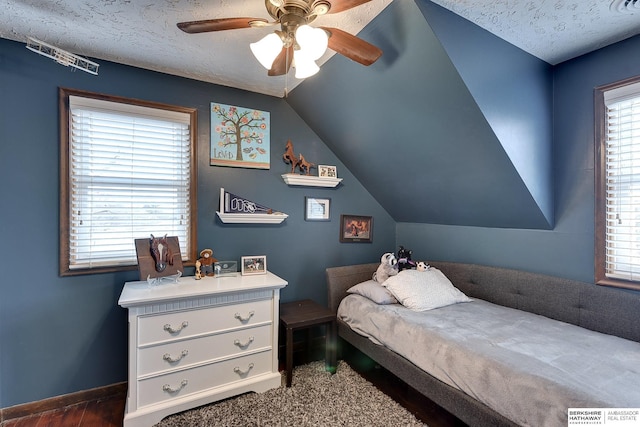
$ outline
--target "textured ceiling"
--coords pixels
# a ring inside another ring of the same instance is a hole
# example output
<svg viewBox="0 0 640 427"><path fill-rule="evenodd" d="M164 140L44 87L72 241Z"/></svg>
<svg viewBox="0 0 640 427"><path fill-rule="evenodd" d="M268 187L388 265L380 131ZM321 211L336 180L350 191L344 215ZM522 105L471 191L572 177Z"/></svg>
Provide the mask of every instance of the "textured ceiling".
<svg viewBox="0 0 640 427"><path fill-rule="evenodd" d="M627 38L640 33L640 4L636 4L635 0L630 1L628 7L618 12L617 4L624 5L624 0L532 0L433 0L433 3L440 5L473 22L527 52L553 65Z"/></svg>
<svg viewBox="0 0 640 427"><path fill-rule="evenodd" d="M275 27L242 29L200 34L187 34L177 28L178 22L231 17L254 17L272 20L265 8L264 0L156 0L152 1L130 0L8 0L4 0L0 12L0 37L25 42L31 37L82 56L108 60L120 63L276 96L283 96L285 89L291 90L301 81L293 78L293 70L288 76L268 77L267 71L256 61L248 45L273 31ZM313 24L339 28L356 34L392 0L374 0L366 4L341 13L321 16ZM318 62L322 64L331 56L332 52L328 51ZM354 62L353 67L363 67Z"/></svg>
<svg viewBox="0 0 640 427"><path fill-rule="evenodd" d="M262 0L157 0L146 2L138 0L4 0L0 12L0 37L26 43L29 36L82 56L111 61L280 97L300 83L293 76L269 77L250 52L249 43L259 40L273 28L255 28L189 35L176 28L176 22L216 18L246 16L269 19ZM640 33L640 11L634 14L610 11L610 0L492 0L433 0L438 4L456 13L539 58L554 64ZM318 25L336 27L356 34L393 0L373 0L363 5L339 14L322 16L314 22ZM333 53L329 51L319 62L324 63ZM363 67L354 62L352 67Z"/></svg>

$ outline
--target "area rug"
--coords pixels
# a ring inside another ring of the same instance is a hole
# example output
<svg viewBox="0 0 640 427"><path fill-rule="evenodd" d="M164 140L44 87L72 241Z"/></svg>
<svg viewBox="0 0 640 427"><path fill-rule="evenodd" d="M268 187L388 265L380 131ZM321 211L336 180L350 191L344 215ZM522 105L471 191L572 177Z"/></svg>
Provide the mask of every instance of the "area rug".
<svg viewBox="0 0 640 427"><path fill-rule="evenodd" d="M413 415L358 374L345 361L339 361L335 375L325 371L324 362L320 361L294 368L292 387L288 388L284 386L284 372L282 386L260 394L250 393L241 396L169 416L155 426L159 427L212 426L218 427L315 426L381 427L425 426Z"/></svg>

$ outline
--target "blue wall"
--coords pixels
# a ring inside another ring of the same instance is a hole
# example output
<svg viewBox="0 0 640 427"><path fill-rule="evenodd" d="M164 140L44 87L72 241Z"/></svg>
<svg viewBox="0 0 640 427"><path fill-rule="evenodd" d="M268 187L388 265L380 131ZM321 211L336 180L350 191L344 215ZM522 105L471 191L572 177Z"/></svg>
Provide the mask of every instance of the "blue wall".
<svg viewBox="0 0 640 427"><path fill-rule="evenodd" d="M198 108L198 248L212 247L218 259L238 259L243 255L266 255L269 269L290 282L281 294L284 301L309 297L326 304L324 271L325 267L372 261L395 244L395 223L345 167L284 100L101 61L99 77L71 70L27 50L23 44L0 39L0 163L1 237L2 278L0 285L0 408L123 381L127 379L127 312L116 304L124 282L137 279L137 272L66 277L58 277L59 217L59 167L58 86ZM211 101L269 111L271 119L271 170L209 167L209 105ZM279 176L289 170L281 158L287 138L293 140L296 150L315 163L336 165L344 183L335 189L287 186ZM220 187L286 213L290 216L282 225L223 225L216 217ZM374 216L373 244L339 244L339 217L342 213ZM304 197L308 196L331 197L331 222L304 222Z"/></svg>
<svg viewBox="0 0 640 427"><path fill-rule="evenodd" d="M555 66L553 70L554 80L554 129L553 136L555 228L549 231L446 226L410 223L398 223L397 228L397 243L412 249L421 259L461 261L523 269L594 283L594 158L595 154L593 93L595 87L634 76L640 75L640 35Z"/></svg>
<svg viewBox="0 0 640 427"><path fill-rule="evenodd" d="M3 277L0 283L0 408L126 380L126 312L116 305L124 281L137 279L137 272L61 278L58 274L59 144L57 87L61 86L198 108L198 248L212 247L217 258L239 259L242 255L266 254L270 270L290 281L282 296L285 301L309 297L325 303L324 267L376 261L380 254L401 244L414 250L414 259L463 261L525 269L589 282L593 281L594 156L593 87L640 74L640 36L553 67L553 185L554 227L549 230L395 222L368 192L404 179L406 172L402 156L376 167L357 156L369 148L356 126L343 125L344 138L336 137L332 144L355 148L351 163L327 146L336 122L303 120L292 102L101 61L99 77L73 71L28 51L22 44L0 39L0 172L3 184L0 188ZM262 109L271 112L272 169L268 170L237 169L208 166L210 101ZM369 81L361 66L336 57L323 66L323 72L294 90L302 97L317 84L331 99L317 98L313 108L322 108L323 104L344 114L359 115L359 109L344 109L355 98L365 93L370 103L383 104L394 97L413 97L413 80L400 91L371 93L381 88L371 85L356 96L352 80ZM280 160L287 138L293 141L297 150L316 163L336 164L344 184L334 190L285 186L280 177L289 168ZM220 186L290 215L281 226L222 225L215 217ZM374 244L339 244L337 218L342 213L374 216ZM412 30L403 27L405 9L390 8L391 21L397 20L397 39L387 41L388 63L380 62L381 72L394 65ZM303 220L304 195L332 197L332 222L307 223ZM377 177L363 187L354 175L366 176L370 168L387 176L380 184ZM414 139L415 128L407 127L396 131L398 141ZM375 25L369 30L374 43L384 33ZM429 198L418 182L411 196ZM419 35L430 32L423 20L418 21ZM321 80L332 72L347 80ZM465 218L473 215L474 205L459 215ZM456 167L455 158L446 157L449 166ZM331 82L341 88L334 97Z"/></svg>
<svg viewBox="0 0 640 427"><path fill-rule="evenodd" d="M553 225L553 199L551 179L552 115L552 81L551 66L428 0L398 0L393 2L357 35L381 47L384 53L371 67L364 67L338 55L322 66L322 72L307 80L290 94L289 102L397 221L422 223L514 228L551 229Z"/></svg>

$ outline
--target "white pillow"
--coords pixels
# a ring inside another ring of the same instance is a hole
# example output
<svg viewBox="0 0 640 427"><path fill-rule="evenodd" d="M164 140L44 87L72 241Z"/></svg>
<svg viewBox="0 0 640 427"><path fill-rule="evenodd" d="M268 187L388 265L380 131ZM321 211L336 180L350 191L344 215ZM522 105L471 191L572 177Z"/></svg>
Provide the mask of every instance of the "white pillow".
<svg viewBox="0 0 640 427"><path fill-rule="evenodd" d="M428 271L404 270L395 275L388 278L382 285L388 289L403 306L415 311L425 311L457 303L471 301L466 295L456 288L453 285L445 275L438 269L431 267Z"/></svg>
<svg viewBox="0 0 640 427"><path fill-rule="evenodd" d="M347 293L354 293L365 297L380 305L389 304L397 304L398 302L394 296L385 288L379 283L373 280L369 280L353 286L347 290Z"/></svg>

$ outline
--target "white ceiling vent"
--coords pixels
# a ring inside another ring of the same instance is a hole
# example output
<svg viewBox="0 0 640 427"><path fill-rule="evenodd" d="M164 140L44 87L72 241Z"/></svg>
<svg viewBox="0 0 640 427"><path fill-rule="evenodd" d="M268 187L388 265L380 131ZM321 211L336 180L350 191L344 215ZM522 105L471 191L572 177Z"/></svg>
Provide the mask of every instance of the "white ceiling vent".
<svg viewBox="0 0 640 427"><path fill-rule="evenodd" d="M629 13L640 12L640 0L613 0L610 6L610 10L615 11L622 13Z"/></svg>

